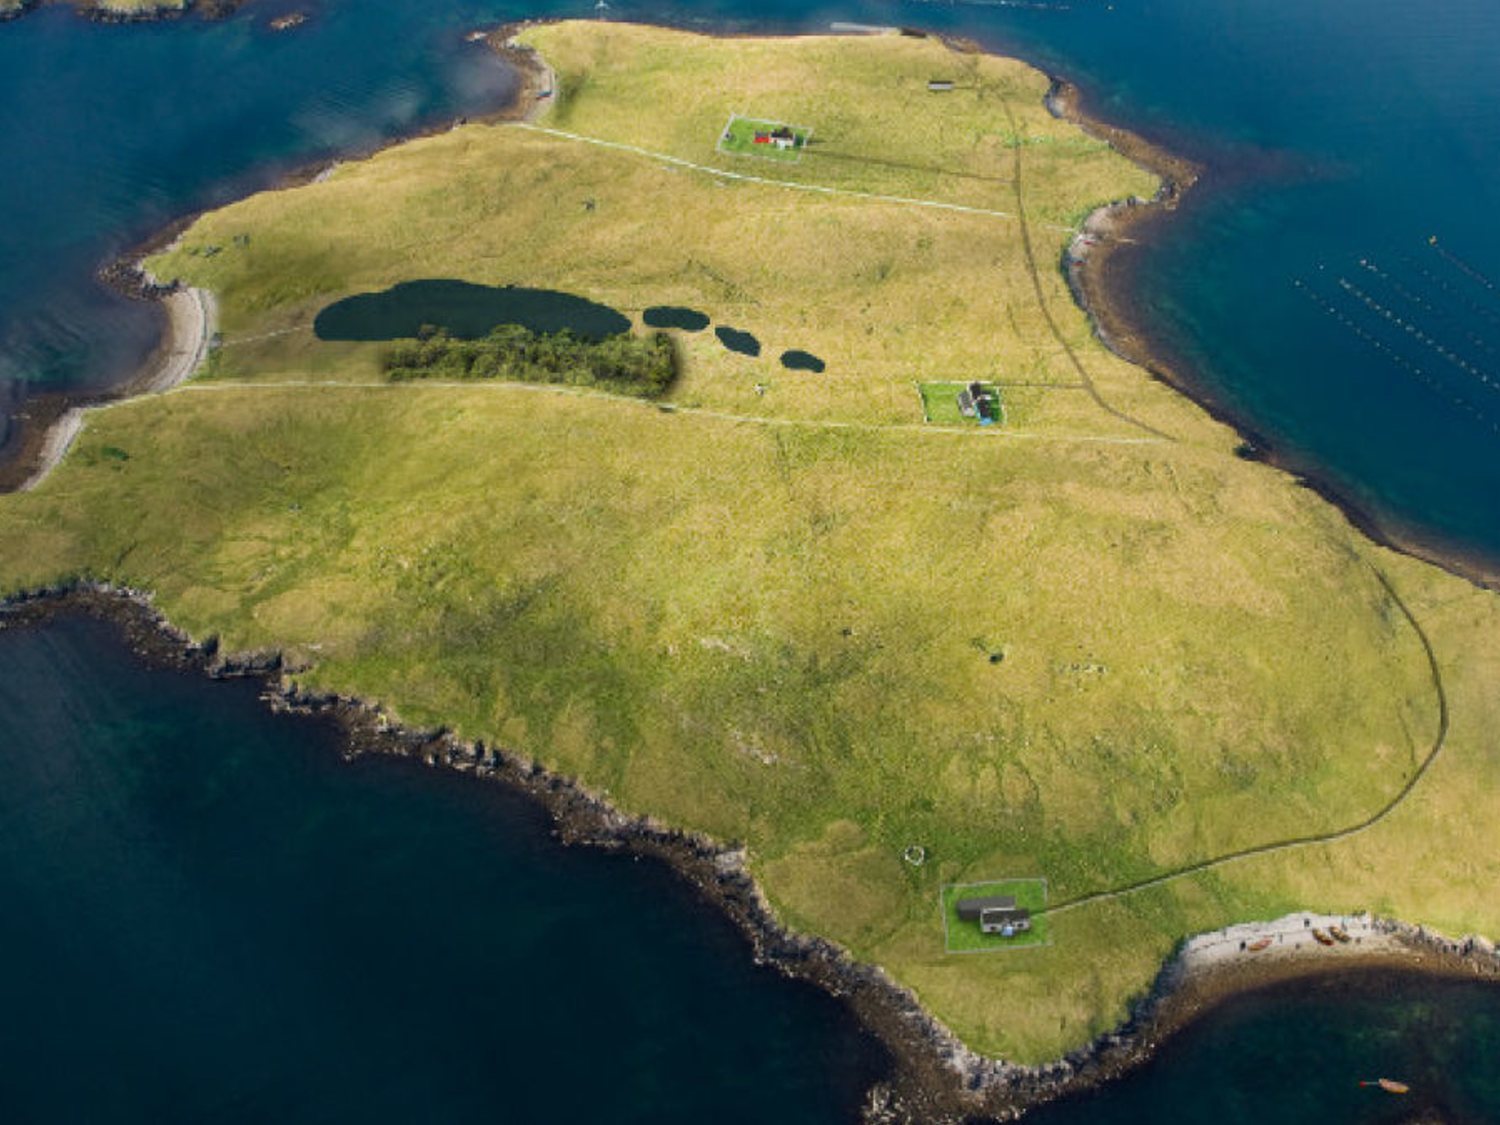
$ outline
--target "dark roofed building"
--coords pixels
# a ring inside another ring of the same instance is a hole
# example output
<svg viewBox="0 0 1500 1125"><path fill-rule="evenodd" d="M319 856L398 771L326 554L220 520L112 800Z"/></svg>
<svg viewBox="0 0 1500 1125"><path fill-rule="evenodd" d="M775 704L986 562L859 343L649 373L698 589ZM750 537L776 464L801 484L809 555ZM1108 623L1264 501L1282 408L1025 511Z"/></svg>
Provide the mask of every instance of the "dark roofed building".
<svg viewBox="0 0 1500 1125"><path fill-rule="evenodd" d="M982 932L988 934L1000 934L1008 937L1031 929L1030 911L1017 905L1014 896L996 895L959 900L955 906L960 921L978 922Z"/></svg>
<svg viewBox="0 0 1500 1125"><path fill-rule="evenodd" d="M956 905L958 917L964 921L978 921L985 910L996 909L1015 909L1017 904L1014 896L996 895L978 897L959 900Z"/></svg>

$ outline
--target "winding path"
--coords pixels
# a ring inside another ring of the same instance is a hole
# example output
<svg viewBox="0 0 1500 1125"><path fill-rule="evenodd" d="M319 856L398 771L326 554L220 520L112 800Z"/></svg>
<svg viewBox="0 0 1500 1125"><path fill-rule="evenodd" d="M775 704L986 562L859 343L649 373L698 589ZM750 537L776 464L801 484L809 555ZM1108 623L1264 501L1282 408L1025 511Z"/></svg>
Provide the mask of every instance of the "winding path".
<svg viewBox="0 0 1500 1125"><path fill-rule="evenodd" d="M1291 850L1343 841L1374 827L1389 816L1408 798L1436 760L1446 743L1450 725L1449 703L1438 659L1426 631L1385 574L1373 564L1367 563L1378 581L1413 629L1425 654L1438 707L1438 726L1430 749L1400 789L1382 806L1364 819L1342 828L1269 842L1224 853L1165 873L1116 888L1083 894L1048 907L1039 913L1054 915L1083 906L1126 896L1243 860Z"/></svg>
<svg viewBox="0 0 1500 1125"><path fill-rule="evenodd" d="M784 180L733 171L698 163L638 146L518 121L513 127L553 137L637 155L662 163L726 179L824 195L849 197L872 202L955 212L1015 221L1023 217L1015 213L935 200L875 193L811 183ZM1049 224L1052 228L1065 233L1075 233L1075 228Z"/></svg>
<svg viewBox="0 0 1500 1125"><path fill-rule="evenodd" d="M1016 143L1013 148L1013 172L1012 183L1015 196L1023 254L1037 304L1052 336L1067 357L1085 391L1100 409L1118 420L1167 441L1175 440L1163 431L1113 406L1103 397L1083 363L1058 326L1046 299L1030 235L1024 200L1022 146ZM1013 136L1020 136L1013 110L1005 104L1005 113Z"/></svg>

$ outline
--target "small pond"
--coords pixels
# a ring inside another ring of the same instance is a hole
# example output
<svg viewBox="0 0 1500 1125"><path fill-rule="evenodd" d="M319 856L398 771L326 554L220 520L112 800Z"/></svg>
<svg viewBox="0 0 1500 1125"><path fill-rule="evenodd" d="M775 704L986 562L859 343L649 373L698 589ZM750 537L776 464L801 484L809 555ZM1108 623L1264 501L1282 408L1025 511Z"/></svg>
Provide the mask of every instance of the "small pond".
<svg viewBox="0 0 1500 1125"><path fill-rule="evenodd" d="M722 326L715 329L715 334L726 349L736 353L752 357L758 356L761 351L761 344L757 337L748 332L732 328Z"/></svg>
<svg viewBox="0 0 1500 1125"><path fill-rule="evenodd" d="M780 359L781 366L790 370L808 371L818 373L823 372L826 368L825 362L819 357L803 350L793 349L782 352Z"/></svg>
<svg viewBox="0 0 1500 1125"><path fill-rule="evenodd" d="M648 327L674 329L695 332L705 329L710 324L710 318L705 314L697 310L681 306L652 306L643 311L643 321Z"/></svg>

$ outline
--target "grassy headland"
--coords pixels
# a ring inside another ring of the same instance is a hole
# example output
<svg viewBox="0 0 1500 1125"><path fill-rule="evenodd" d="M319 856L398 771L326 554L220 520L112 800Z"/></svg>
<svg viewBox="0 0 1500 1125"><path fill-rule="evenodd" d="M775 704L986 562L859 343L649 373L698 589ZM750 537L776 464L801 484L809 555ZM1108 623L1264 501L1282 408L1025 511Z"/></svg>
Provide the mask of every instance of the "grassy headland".
<svg viewBox="0 0 1500 1125"><path fill-rule="evenodd" d="M73 453L41 489L0 500L0 589L13 590L83 576L149 589L174 623L232 649L285 649L309 686L376 699L410 724L442 724L532 756L627 809L748 846L753 870L784 919L882 965L973 1047L1023 1062L1051 1058L1115 1024L1181 936L1302 907L1378 909L1450 929L1500 932L1499 859L1474 844L1500 816L1496 777L1500 606L1492 595L1364 541L1333 508L1280 474L1233 456L1236 436L1098 345L1054 266L1070 227L1099 202L1155 190L1153 178L1042 109L1047 79L1024 65L908 38L721 40L622 25L562 24L525 33L557 70L559 98L544 128L472 126L391 149L306 187L262 194L204 217L151 270L219 293L225 343L194 385L95 413ZM622 396L500 382L387 381L384 344L317 340L312 318L335 300L428 277L566 291L626 312L680 304L765 341L761 359L728 352L709 331L677 336L683 368L664 409ZM1047 917L1049 945L996 955L945 953L940 887L1044 876L1054 905L1237 849L1357 823L1399 791L1436 738L1440 710L1426 652L1398 594L1437 650L1453 722L1442 755L1407 801L1369 830L1337 843L1280 851ZM975 379L1001 388L1006 422L980 430L924 425L916 383ZM796 164L750 163L715 147L730 112L813 127L815 140ZM825 373L783 372L773 357L789 347L826 359Z"/></svg>

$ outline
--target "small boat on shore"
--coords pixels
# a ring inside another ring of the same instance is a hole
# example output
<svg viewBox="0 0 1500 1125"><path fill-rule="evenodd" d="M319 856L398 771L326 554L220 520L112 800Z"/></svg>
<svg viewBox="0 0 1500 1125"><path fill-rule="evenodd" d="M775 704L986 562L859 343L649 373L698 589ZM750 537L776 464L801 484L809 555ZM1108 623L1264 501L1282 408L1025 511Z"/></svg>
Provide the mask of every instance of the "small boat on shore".
<svg viewBox="0 0 1500 1125"><path fill-rule="evenodd" d="M1390 1094L1405 1094L1409 1092L1409 1086L1405 1083L1383 1077L1376 1080L1363 1080L1358 1084L1362 1087L1377 1087Z"/></svg>
<svg viewBox="0 0 1500 1125"><path fill-rule="evenodd" d="M1259 952L1268 948L1272 943L1271 937L1264 937L1250 943L1246 946L1247 952Z"/></svg>
<svg viewBox="0 0 1500 1125"><path fill-rule="evenodd" d="M1325 946L1333 946L1335 943L1334 939L1327 933L1320 929L1316 928L1312 930L1312 935L1319 944Z"/></svg>
<svg viewBox="0 0 1500 1125"><path fill-rule="evenodd" d="M1351 938L1347 931L1341 925L1334 925L1329 927L1329 933L1336 941L1342 944L1349 943Z"/></svg>

